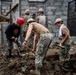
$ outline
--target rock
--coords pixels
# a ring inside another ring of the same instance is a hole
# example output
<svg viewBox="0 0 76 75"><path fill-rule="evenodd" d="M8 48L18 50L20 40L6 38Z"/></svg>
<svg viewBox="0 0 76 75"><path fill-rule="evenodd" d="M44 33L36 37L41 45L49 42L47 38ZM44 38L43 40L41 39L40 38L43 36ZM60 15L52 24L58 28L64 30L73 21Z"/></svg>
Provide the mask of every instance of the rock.
<svg viewBox="0 0 76 75"><path fill-rule="evenodd" d="M34 70L30 70L30 73L33 75L35 75L35 71Z"/></svg>
<svg viewBox="0 0 76 75"><path fill-rule="evenodd" d="M17 59L13 60L11 60L13 61L8 64L8 68L13 69L17 63L18 61Z"/></svg>
<svg viewBox="0 0 76 75"><path fill-rule="evenodd" d="M25 72L26 71L28 67L26 65L23 67L21 67L22 72Z"/></svg>
<svg viewBox="0 0 76 75"><path fill-rule="evenodd" d="M25 75L19 72L16 74L14 75Z"/></svg>
<svg viewBox="0 0 76 75"><path fill-rule="evenodd" d="M0 72L0 75L4 75L4 72Z"/></svg>

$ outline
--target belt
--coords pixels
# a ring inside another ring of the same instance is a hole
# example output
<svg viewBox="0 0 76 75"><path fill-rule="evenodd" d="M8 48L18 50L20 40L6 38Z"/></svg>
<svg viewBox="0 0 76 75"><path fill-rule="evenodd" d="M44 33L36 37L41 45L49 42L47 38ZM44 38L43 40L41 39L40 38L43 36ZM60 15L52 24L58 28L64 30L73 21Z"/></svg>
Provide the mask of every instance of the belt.
<svg viewBox="0 0 76 75"><path fill-rule="evenodd" d="M46 31L48 32L41 33L44 34L50 33L51 32Z"/></svg>
<svg viewBox="0 0 76 75"><path fill-rule="evenodd" d="M48 31L46 32L44 33L51 33Z"/></svg>
<svg viewBox="0 0 76 75"><path fill-rule="evenodd" d="M44 32L43 34L49 33L51 32L46 31L48 32Z"/></svg>

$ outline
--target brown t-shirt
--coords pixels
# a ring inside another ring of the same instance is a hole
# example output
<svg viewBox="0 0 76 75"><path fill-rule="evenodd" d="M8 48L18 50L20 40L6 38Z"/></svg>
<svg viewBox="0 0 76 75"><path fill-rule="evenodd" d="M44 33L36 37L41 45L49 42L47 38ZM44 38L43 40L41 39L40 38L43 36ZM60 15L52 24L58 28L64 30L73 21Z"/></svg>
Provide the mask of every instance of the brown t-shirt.
<svg viewBox="0 0 76 75"><path fill-rule="evenodd" d="M69 35L65 42L65 44L68 43L66 44L70 44L70 34L69 29L65 26L63 26L62 29L62 38L63 40L66 34L65 29L67 32L68 34L69 32Z"/></svg>
<svg viewBox="0 0 76 75"><path fill-rule="evenodd" d="M40 34L49 33L50 31L44 26L38 23L34 22L33 22L28 25L33 25L33 32L37 33L35 34Z"/></svg>

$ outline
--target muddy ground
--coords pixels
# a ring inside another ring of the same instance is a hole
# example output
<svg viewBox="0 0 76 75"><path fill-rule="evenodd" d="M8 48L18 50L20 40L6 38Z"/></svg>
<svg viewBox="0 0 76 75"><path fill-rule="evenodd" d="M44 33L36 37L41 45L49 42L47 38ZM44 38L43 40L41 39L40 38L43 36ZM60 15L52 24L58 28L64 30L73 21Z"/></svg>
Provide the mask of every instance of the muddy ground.
<svg viewBox="0 0 76 75"><path fill-rule="evenodd" d="M13 53L13 58L7 58L6 55L6 51L7 53L6 48L5 50L3 46L0 46L0 75L36 75L35 72L35 66L34 62L35 56L32 52L29 51L29 52L26 50L21 50L22 56L23 57L19 57L16 55L16 51L14 49L12 53ZM59 49L56 47L52 47L54 48L49 48L49 49L46 56L46 60L44 60L42 69L41 70L41 75L76 75L75 71L76 73L76 63L75 58L76 60L76 55L75 54L71 55L71 60L67 61L69 60L63 61L59 61L59 57L58 52L59 54Z"/></svg>

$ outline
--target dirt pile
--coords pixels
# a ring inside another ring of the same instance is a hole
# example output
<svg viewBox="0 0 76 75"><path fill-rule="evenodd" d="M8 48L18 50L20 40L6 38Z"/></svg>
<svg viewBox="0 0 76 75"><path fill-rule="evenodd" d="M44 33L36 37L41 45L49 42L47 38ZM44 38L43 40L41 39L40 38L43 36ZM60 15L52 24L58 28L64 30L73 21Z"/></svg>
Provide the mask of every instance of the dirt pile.
<svg viewBox="0 0 76 75"><path fill-rule="evenodd" d="M0 47L0 75L35 75L35 62L34 64L35 55L32 53L25 50L21 51L22 55L22 57L18 57L17 55L14 54L13 56L15 56L11 58L7 58L6 55L6 49L5 51L3 47ZM42 69L41 70L41 75L76 75L72 70L74 69L75 71L76 68L72 68L67 71L68 65L67 67L68 64L64 64L64 62L62 60L61 62L59 61L58 52L57 54L58 49L49 49L48 54L47 52L46 60L44 60ZM76 61L74 61L70 63L69 65L72 63L76 62ZM71 67L76 66L76 64L75 64ZM63 64L64 65L66 66L64 68ZM68 63L68 62L69 61L65 62ZM15 53L14 51L13 53Z"/></svg>

